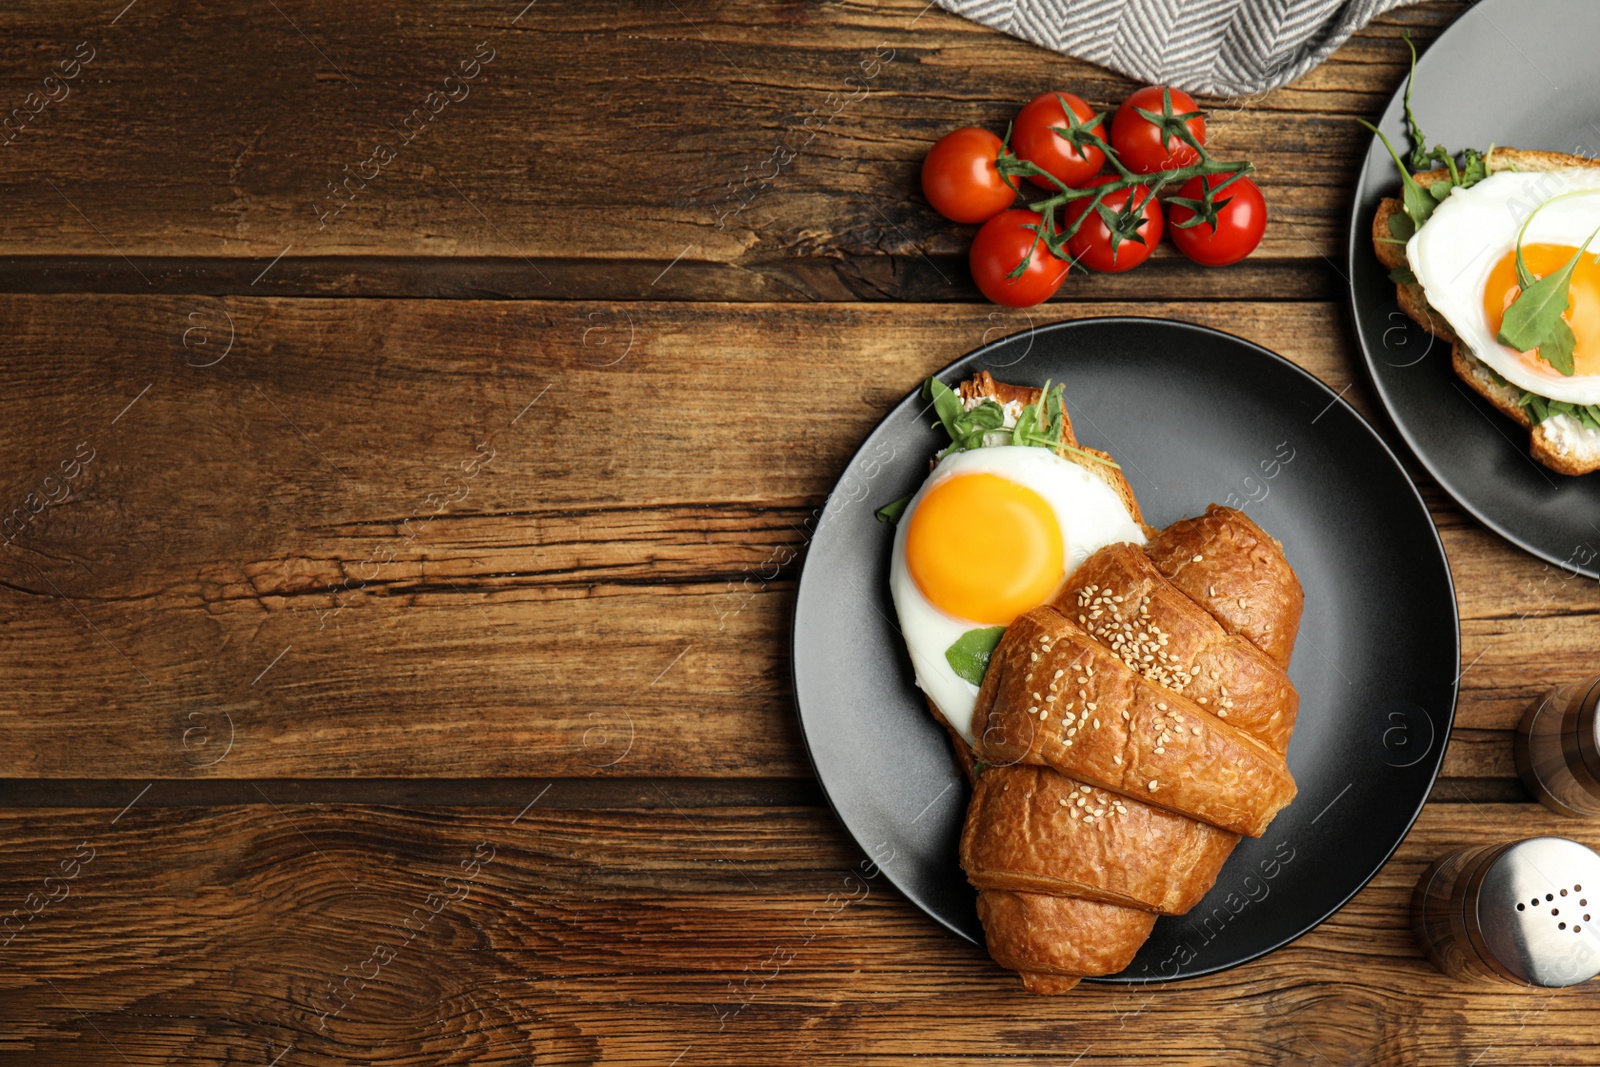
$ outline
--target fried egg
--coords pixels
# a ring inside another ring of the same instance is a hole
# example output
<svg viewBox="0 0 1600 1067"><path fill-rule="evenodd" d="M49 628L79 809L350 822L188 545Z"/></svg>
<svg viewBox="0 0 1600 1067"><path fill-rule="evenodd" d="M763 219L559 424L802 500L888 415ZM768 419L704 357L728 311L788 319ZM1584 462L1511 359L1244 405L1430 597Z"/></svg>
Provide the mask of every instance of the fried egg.
<svg viewBox="0 0 1600 1067"><path fill-rule="evenodd" d="M1523 256L1531 272L1538 278L1561 268L1600 224L1600 170L1570 169L1550 172L1498 172L1469 187L1454 189L1406 244L1407 259L1432 308L1444 317L1469 351L1511 384L1544 397L1584 405L1600 403L1600 267L1593 259L1600 251L1600 237L1590 244L1571 278L1569 308L1565 316L1576 338L1573 376L1563 375L1539 357L1537 351L1519 352L1495 340L1506 310L1520 292L1514 261L1518 232L1532 210L1539 208L1522 237ZM1577 190L1592 193L1555 200Z"/></svg>
<svg viewBox="0 0 1600 1067"><path fill-rule="evenodd" d="M996 445L952 453L939 462L899 518L892 552L890 586L901 630L911 656L917 683L953 728L969 741L978 686L957 675L946 656L947 649L970 630L1009 625L1018 615L1047 601L1084 559L1104 545L1125 541L1143 543L1145 537L1114 490L1102 479L1042 446Z"/></svg>

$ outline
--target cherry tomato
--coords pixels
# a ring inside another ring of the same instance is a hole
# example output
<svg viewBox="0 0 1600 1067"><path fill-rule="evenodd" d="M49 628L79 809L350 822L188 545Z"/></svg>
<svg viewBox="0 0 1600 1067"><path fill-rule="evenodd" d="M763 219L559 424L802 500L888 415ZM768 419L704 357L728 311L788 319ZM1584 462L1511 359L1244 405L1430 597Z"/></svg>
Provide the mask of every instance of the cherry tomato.
<svg viewBox="0 0 1600 1067"><path fill-rule="evenodd" d="M1009 307L1028 307L1048 299L1059 289L1068 271L1068 264L1051 253L1041 240L1034 248L1036 234L1025 227L1041 225L1042 215L1029 210L1017 209L1003 212L985 222L974 239L970 254L970 265L975 282L988 300ZM1026 256L1029 260L1022 274L1013 280L1007 277Z"/></svg>
<svg viewBox="0 0 1600 1067"><path fill-rule="evenodd" d="M1021 109L1014 121L1011 146L1017 156L1040 167L1067 185L1076 187L1098 174L1105 161L1104 151L1095 146L1079 147L1055 132L1052 127L1069 128L1069 123L1062 105L1063 99L1080 123L1094 120L1095 112L1084 100L1070 93L1047 93L1036 97ZM1028 181L1051 190L1056 187L1046 179L1030 175ZM1095 126L1095 132L1104 137L1103 126Z"/></svg>
<svg viewBox="0 0 1600 1067"><path fill-rule="evenodd" d="M955 130L941 138L928 153L924 161L921 178L922 188L930 204L943 216L953 221L968 223L984 222L1011 206L1017 194L1004 182L996 167L996 160L1003 147L1001 139L989 131L974 126Z"/></svg>
<svg viewBox="0 0 1600 1067"><path fill-rule="evenodd" d="M1159 242L1163 229L1163 213L1160 203L1147 186L1141 184L1105 195L1100 203L1113 212L1120 211L1132 195L1141 217L1137 230L1144 243L1122 238L1113 254L1110 228L1098 212L1089 215L1066 243L1074 261L1092 270L1103 272L1119 272L1132 269L1145 261ZM1088 211L1089 197L1067 205L1067 222L1069 226ZM1110 175L1087 182L1086 187L1094 187L1116 181Z"/></svg>
<svg viewBox="0 0 1600 1067"><path fill-rule="evenodd" d="M1267 211L1262 191L1247 177L1240 177L1215 196L1220 204L1216 228L1202 221L1190 227L1180 227L1180 223L1196 217L1196 211L1182 204L1169 204L1172 225L1170 229L1174 243L1190 259L1207 266L1220 266L1234 263L1246 257L1258 246L1266 227ZM1178 189L1177 196L1198 201L1202 195L1202 181L1211 189L1228 179L1227 175L1191 178Z"/></svg>
<svg viewBox="0 0 1600 1067"><path fill-rule="evenodd" d="M1192 164L1200 158L1194 148L1177 136L1169 136L1163 146L1161 128L1136 112L1136 107L1160 116L1163 109L1163 86L1151 86L1135 91L1119 107L1112 121L1110 143L1124 165L1136 173L1146 174ZM1193 97L1179 89L1169 89L1172 108L1174 115L1197 111ZM1185 124L1200 144L1205 144L1206 128L1203 116L1196 116Z"/></svg>

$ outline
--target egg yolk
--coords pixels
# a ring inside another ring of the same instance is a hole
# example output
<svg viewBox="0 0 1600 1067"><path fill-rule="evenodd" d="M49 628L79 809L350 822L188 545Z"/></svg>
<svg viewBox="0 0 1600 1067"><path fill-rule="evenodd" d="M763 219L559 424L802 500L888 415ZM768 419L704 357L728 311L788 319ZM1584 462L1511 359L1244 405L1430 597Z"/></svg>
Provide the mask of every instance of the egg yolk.
<svg viewBox="0 0 1600 1067"><path fill-rule="evenodd" d="M925 598L949 615L988 625L1008 625L1021 613L1043 603L1064 579L1065 542L1053 510L1038 492L992 473L973 473L954 476L928 490L912 514L905 544L908 570Z"/></svg>
<svg viewBox="0 0 1600 1067"><path fill-rule="evenodd" d="M1569 308L1563 316L1575 336L1574 364L1576 376L1600 374L1600 265L1596 265L1593 248L1581 256L1571 278ZM1492 268L1484 293L1484 307L1492 334L1497 336L1506 310L1521 292L1515 268L1515 249L1505 254ZM1524 244L1523 255L1530 272L1537 278L1559 271L1577 250L1574 246L1550 244ZM1552 373L1549 364L1539 358L1536 351L1521 353L1521 358L1530 368L1547 375Z"/></svg>

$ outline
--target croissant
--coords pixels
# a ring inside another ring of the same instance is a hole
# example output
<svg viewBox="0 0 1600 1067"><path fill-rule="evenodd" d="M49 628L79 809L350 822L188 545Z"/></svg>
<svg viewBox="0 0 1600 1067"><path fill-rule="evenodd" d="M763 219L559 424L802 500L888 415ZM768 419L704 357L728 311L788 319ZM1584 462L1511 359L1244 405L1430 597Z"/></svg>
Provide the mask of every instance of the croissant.
<svg viewBox="0 0 1600 1067"><path fill-rule="evenodd" d="M960 862L974 888L990 954L1002 966L1018 972L1026 990L1039 993L1067 992L1083 977L1114 973L1128 966L1161 914L1184 914L1208 892L1241 835L1259 836L1296 791L1284 759L1299 705L1286 671L1303 609L1303 591L1276 542L1240 511L1213 505L1202 515L1154 532L1145 545L1112 544L1088 557L1051 602L1017 617L994 650L978 696L971 753L954 737L974 788L960 842Z"/></svg>

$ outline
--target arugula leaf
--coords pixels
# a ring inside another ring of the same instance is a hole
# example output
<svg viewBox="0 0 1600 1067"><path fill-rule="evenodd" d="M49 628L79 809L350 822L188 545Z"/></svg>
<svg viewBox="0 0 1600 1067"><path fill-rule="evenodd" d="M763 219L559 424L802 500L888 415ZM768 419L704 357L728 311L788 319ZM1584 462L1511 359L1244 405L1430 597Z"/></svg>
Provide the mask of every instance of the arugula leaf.
<svg viewBox="0 0 1600 1067"><path fill-rule="evenodd" d="M1399 242L1406 242L1431 215L1435 207L1446 199L1454 189L1472 186L1487 177L1486 153L1469 148L1460 153L1464 162L1458 167L1455 154L1441 145L1426 149L1426 140L1411 106L1411 94L1416 72L1416 50L1407 33L1405 38L1410 54L1410 69L1403 98L1403 119L1411 145L1407 160L1403 160L1384 134L1370 122L1358 119L1362 126L1378 137L1394 161L1400 173L1405 214L1390 216L1389 227L1392 237ZM1442 165L1448 173L1448 178L1432 182L1426 187L1417 181L1414 173L1432 170L1435 164Z"/></svg>
<svg viewBox="0 0 1600 1067"><path fill-rule="evenodd" d="M940 458L952 451L963 451L984 445L988 434L1003 430L1005 419L1004 409L991 399L986 399L969 411L965 409L957 394L935 378L930 377L924 384L924 396L932 401L937 414L952 443L938 454Z"/></svg>
<svg viewBox="0 0 1600 1067"><path fill-rule="evenodd" d="M935 413L946 431L953 440L957 437L956 422L965 412L955 392L935 378L930 377L924 383L923 396L933 403Z"/></svg>
<svg viewBox="0 0 1600 1067"><path fill-rule="evenodd" d="M1522 254L1522 242L1528 223L1537 212L1533 212L1525 219L1516 243L1516 265L1521 291L1505 313L1496 340L1520 352L1537 349L1541 358L1566 377L1574 374L1573 356L1575 339L1569 326L1562 317L1570 305L1570 279L1583 253L1600 231L1598 226L1559 270L1534 281Z"/></svg>
<svg viewBox="0 0 1600 1067"><path fill-rule="evenodd" d="M949 453L982 447L989 443L990 434L1005 435L1005 411L1001 405L987 398L969 411L965 410L957 394L935 378L931 377L924 382L923 396L933 403L936 412L952 443L937 455L941 459ZM1060 452L1065 451L1120 469L1114 461L1068 444L1064 440L1065 414L1062 386L1047 382L1042 392L1044 409L1042 417L1037 403L1023 407L1009 435L1011 444L1045 447Z"/></svg>
<svg viewBox="0 0 1600 1067"><path fill-rule="evenodd" d="M1410 162L1413 170L1421 171L1427 169L1431 156L1425 151L1426 138L1417 122L1411 106L1411 95L1416 71L1417 53L1407 31L1403 37L1410 53L1410 66L1403 101L1403 114L1409 138L1413 146L1410 155Z"/></svg>
<svg viewBox="0 0 1600 1067"><path fill-rule="evenodd" d="M1400 173L1403 187L1402 196L1405 212L1415 227L1419 227L1426 222L1438 204L1419 184L1386 137L1377 127L1362 118L1358 122L1379 138L1395 163Z"/></svg>
<svg viewBox="0 0 1600 1067"><path fill-rule="evenodd" d="M1558 318L1553 325L1550 332L1538 346L1538 355L1564 376L1573 376L1574 370L1575 337L1569 325L1562 319Z"/></svg>
<svg viewBox="0 0 1600 1067"><path fill-rule="evenodd" d="M946 659L957 676L975 685L981 685L993 652L1006 628L1002 626L969 630L954 642L945 653Z"/></svg>
<svg viewBox="0 0 1600 1067"><path fill-rule="evenodd" d="M1410 55L1410 66L1403 101L1403 119L1412 146L1408 158L1411 170L1420 172L1432 169L1434 164L1443 165L1450 174L1449 183L1436 183L1427 190L1441 201L1453 187L1468 187L1488 176L1483 154L1471 148L1462 151L1463 163L1458 169L1454 153L1438 144L1430 150L1426 148L1426 138L1411 107L1411 94L1416 72L1417 52L1407 32L1404 36Z"/></svg>
<svg viewBox="0 0 1600 1067"><path fill-rule="evenodd" d="M1388 276L1391 281L1401 285L1417 283L1417 279L1413 272L1405 264L1394 268L1390 271Z"/></svg>
<svg viewBox="0 0 1600 1067"><path fill-rule="evenodd" d="M1541 424L1549 418L1550 414L1547 400L1539 395L1525 392L1522 399L1522 404L1529 412L1535 425Z"/></svg>
<svg viewBox="0 0 1600 1067"><path fill-rule="evenodd" d="M1517 404L1528 412L1532 423L1536 426L1556 414L1567 414L1573 416L1584 426L1591 429L1600 430L1600 405L1580 405L1554 400L1511 385L1511 383L1486 363L1481 367L1491 380L1501 386L1516 389L1518 394Z"/></svg>
<svg viewBox="0 0 1600 1067"><path fill-rule="evenodd" d="M875 516L878 521L895 525L912 498L913 493L883 506L875 511Z"/></svg>
<svg viewBox="0 0 1600 1067"><path fill-rule="evenodd" d="M1586 428L1600 430L1600 406L1592 405L1582 405L1549 399L1523 390L1519 403L1529 412L1533 422L1537 425L1556 415L1567 415L1573 418Z"/></svg>
<svg viewBox="0 0 1600 1067"><path fill-rule="evenodd" d="M1519 231L1514 263L1517 276L1519 289L1524 290L1534 285L1537 281L1532 274L1526 263L1521 250L1521 235Z"/></svg>

